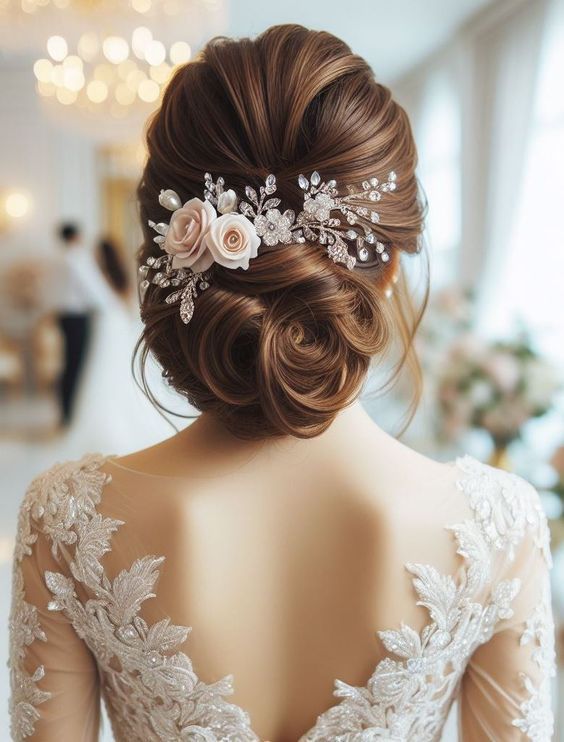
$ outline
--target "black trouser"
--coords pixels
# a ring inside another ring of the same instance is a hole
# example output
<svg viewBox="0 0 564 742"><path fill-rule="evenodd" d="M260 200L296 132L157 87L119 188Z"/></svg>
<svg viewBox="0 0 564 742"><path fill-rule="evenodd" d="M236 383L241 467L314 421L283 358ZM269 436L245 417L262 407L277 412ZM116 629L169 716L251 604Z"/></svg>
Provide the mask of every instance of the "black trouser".
<svg viewBox="0 0 564 742"><path fill-rule="evenodd" d="M76 392L89 345L91 326L91 314L66 313L59 315L59 324L64 340L64 366L60 381L60 400L63 424L68 424L71 419Z"/></svg>

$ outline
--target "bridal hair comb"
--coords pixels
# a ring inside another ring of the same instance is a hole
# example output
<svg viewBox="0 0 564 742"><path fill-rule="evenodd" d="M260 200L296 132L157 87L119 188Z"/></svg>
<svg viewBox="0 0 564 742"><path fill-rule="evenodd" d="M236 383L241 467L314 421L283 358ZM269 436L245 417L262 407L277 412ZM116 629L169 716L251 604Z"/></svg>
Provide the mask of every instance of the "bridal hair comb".
<svg viewBox="0 0 564 742"><path fill-rule="evenodd" d="M234 190L225 188L224 178L218 177L215 183L210 173L205 174L204 201L194 197L183 205L177 193L171 189L161 190L158 203L172 212L170 223L148 221L149 226L157 232L154 240L166 254L159 257L149 257L139 270L142 277L140 287L142 300L150 283L163 288L172 286L176 289L164 299L170 304L180 301L180 317L186 325L193 316L195 297L210 286L212 264L217 263L229 269L239 268L248 269L250 259L256 257L261 244L269 248L292 243L319 242L332 260L352 270L357 263L387 262L389 258L388 247L378 240L372 228L381 219L374 207L384 194L396 190L396 173L391 171L382 183L375 176L365 181L358 187L347 185L347 195L339 195L336 180L323 181L316 170L309 179L300 173L298 183L303 192L303 209L297 215L290 209L282 211L278 208L281 200L273 195L276 191L276 177L271 173L257 192L252 186L245 186L246 200L240 199ZM347 242L355 244L356 256L350 254Z"/></svg>

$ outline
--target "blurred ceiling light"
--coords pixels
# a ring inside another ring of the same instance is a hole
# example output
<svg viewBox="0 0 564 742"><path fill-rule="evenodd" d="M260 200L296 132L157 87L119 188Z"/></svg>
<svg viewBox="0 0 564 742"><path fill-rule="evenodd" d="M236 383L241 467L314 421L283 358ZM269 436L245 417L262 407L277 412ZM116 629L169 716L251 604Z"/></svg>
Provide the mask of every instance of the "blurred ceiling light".
<svg viewBox="0 0 564 742"><path fill-rule="evenodd" d="M69 55L64 59L62 64L65 69L71 69L73 68L82 70L83 64L83 60L78 56L74 55Z"/></svg>
<svg viewBox="0 0 564 742"><path fill-rule="evenodd" d="M150 67L150 77L156 82L160 84L166 83L170 76L171 72L171 68L165 61L163 63L155 67Z"/></svg>
<svg viewBox="0 0 564 742"><path fill-rule="evenodd" d="M52 72L53 66L50 60L43 58L36 60L33 69L35 76L39 81L44 82L50 82L52 77Z"/></svg>
<svg viewBox="0 0 564 742"><path fill-rule="evenodd" d="M74 67L67 68L63 67L63 81L64 89L76 92L80 91L85 86L85 78L83 74L82 69Z"/></svg>
<svg viewBox="0 0 564 742"><path fill-rule="evenodd" d="M161 42L153 39L146 48L145 53L145 59L147 63L153 66L160 65L166 59L166 50L164 44Z"/></svg>
<svg viewBox="0 0 564 742"><path fill-rule="evenodd" d="M97 12L118 11L126 15L131 10L142 15L164 13L168 15L177 14L183 11L186 0L127 0L129 2L112 0L0 0L0 10L6 7L13 12L21 12L30 15L47 8L76 11L85 15ZM207 5L213 6L218 4L208 3ZM202 0L197 0L198 4Z"/></svg>
<svg viewBox="0 0 564 742"><path fill-rule="evenodd" d="M136 95L136 90L132 90L128 85L124 83L120 83L115 90L115 97L118 103L124 106L131 105L135 101Z"/></svg>
<svg viewBox="0 0 564 742"><path fill-rule="evenodd" d="M143 26L135 28L132 34L132 48L135 55L140 59L144 59L145 55L145 51L149 44L152 42L153 38L152 32L147 28Z"/></svg>
<svg viewBox="0 0 564 742"><path fill-rule="evenodd" d="M76 101L77 97L77 92L73 90L69 89L65 87L59 87L56 91L56 97L59 102L65 105L71 105Z"/></svg>
<svg viewBox="0 0 564 742"><path fill-rule="evenodd" d="M127 86L136 93L139 86L143 81L147 79L146 74L142 70L136 69L129 74L126 80Z"/></svg>
<svg viewBox="0 0 564 742"><path fill-rule="evenodd" d="M182 41L178 41L173 43L170 48L169 55L170 59L173 64L182 64L188 62L191 56L191 49L188 43Z"/></svg>
<svg viewBox="0 0 564 742"><path fill-rule="evenodd" d="M117 36L110 36L104 39L102 47L104 55L108 61L116 65L126 60L129 53L129 46L127 42L124 38Z"/></svg>
<svg viewBox="0 0 564 742"><path fill-rule="evenodd" d="M137 26L129 39L116 35L101 36L89 31L79 36L76 53L69 54L69 47L64 37L55 34L48 39L47 50L50 58L43 57L35 61L33 71L37 80L36 89L42 97L53 97L60 103L67 106L75 103L79 108L92 112L107 112L120 118L128 114L128 108L141 110L142 104L153 103L158 100L176 65L186 63L191 57L191 47L186 41L176 41L169 46L167 62L167 49L161 41L155 38L147 26ZM87 0L96 3L103 3L107 0ZM163 0L152 0L152 6Z"/></svg>
<svg viewBox="0 0 564 742"><path fill-rule="evenodd" d="M54 61L62 61L67 54L68 50L68 46L66 40L61 36L56 35L50 37L47 42L47 51Z"/></svg>
<svg viewBox="0 0 564 742"><path fill-rule="evenodd" d="M93 75L94 80L100 80L109 84L112 82L114 75L112 67L109 64L103 63L98 65L94 68Z"/></svg>
<svg viewBox="0 0 564 742"><path fill-rule="evenodd" d="M122 80L126 80L129 74L134 71L138 67L133 59L128 59L118 65L118 75Z"/></svg>
<svg viewBox="0 0 564 742"><path fill-rule="evenodd" d="M146 102L153 102L157 100L160 93L160 87L155 81L151 80L143 80L139 85L137 93L140 99Z"/></svg>
<svg viewBox="0 0 564 742"><path fill-rule="evenodd" d="M131 7L136 11L143 14L148 12L151 10L152 4L151 0L131 0Z"/></svg>
<svg viewBox="0 0 564 742"><path fill-rule="evenodd" d="M5 199L5 210L8 215L13 218L22 218L27 214L30 208L30 199L25 193L18 191L13 191L8 193Z"/></svg>
<svg viewBox="0 0 564 742"><path fill-rule="evenodd" d="M95 58L99 51L100 45L98 37L95 32L86 32L80 36L78 43L78 54L86 61L91 61Z"/></svg>
<svg viewBox="0 0 564 742"><path fill-rule="evenodd" d="M104 81L100 80L92 80L88 85L86 91L88 97L92 102L97 103L101 103L107 98L108 94L108 87Z"/></svg>
<svg viewBox="0 0 564 742"><path fill-rule="evenodd" d="M54 65L52 70L51 81L57 86L64 86L64 70L62 64L57 64L59 65Z"/></svg>
<svg viewBox="0 0 564 742"><path fill-rule="evenodd" d="M56 91L56 87L54 83L50 82L38 81L37 85L37 89L40 95L46 97L54 96Z"/></svg>

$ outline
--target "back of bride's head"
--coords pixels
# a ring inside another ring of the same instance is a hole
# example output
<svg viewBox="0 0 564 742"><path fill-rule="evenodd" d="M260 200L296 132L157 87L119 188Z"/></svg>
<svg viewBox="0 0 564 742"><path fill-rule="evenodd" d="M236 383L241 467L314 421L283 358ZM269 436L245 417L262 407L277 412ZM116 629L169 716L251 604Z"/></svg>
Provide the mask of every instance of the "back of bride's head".
<svg viewBox="0 0 564 742"><path fill-rule="evenodd" d="M357 397L373 356L379 355L398 339L403 359L410 356L412 335L417 321L409 305L399 267L400 252L417 252L422 224L422 209L415 176L416 152L408 119L387 88L377 83L368 64L335 36L288 24L271 28L254 40L213 39L196 59L176 72L148 129L148 159L138 191L144 235L141 260L161 254L147 221L169 220L159 202L160 189L174 189L183 202L204 195L204 173L225 177L226 185L244 198L245 186L260 187L269 173L275 174L282 209L302 210L304 195L298 184L298 175L319 171L323 180L335 179L341 196L348 184L358 184L375 176L384 180L392 170L397 174L396 191L384 194L378 204L379 222L372 225L377 240L385 244L390 260L358 261L353 271L329 258L325 244L309 240L259 250L246 271L215 264L209 288L196 296L194 314L187 325L181 320L177 304L164 302L171 289L150 285L142 303L144 353L153 352L171 385L201 411L210 411L238 437L257 438L287 434L311 438L326 429L340 410Z"/></svg>

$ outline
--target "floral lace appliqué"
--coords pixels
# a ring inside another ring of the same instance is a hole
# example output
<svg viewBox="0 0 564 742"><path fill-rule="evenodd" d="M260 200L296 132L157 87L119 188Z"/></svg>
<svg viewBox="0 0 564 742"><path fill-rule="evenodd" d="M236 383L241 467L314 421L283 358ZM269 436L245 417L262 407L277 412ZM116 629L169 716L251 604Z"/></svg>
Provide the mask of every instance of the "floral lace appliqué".
<svg viewBox="0 0 564 742"><path fill-rule="evenodd" d="M191 628L173 625L168 618L149 626L139 614L142 604L156 595L154 591L163 557L149 555L136 560L110 581L99 560L111 549L111 537L123 522L100 515L95 508L100 502L104 486L112 479L100 470L104 457L90 456L78 463L62 465L33 483L28 495L32 516L40 520L41 531L49 537L55 558L66 546L74 547L74 555L69 565L71 575L49 571L45 572L45 582L53 597L48 606L50 611L62 611L95 656L103 679L103 692L116 737L149 740L213 740L217 739L258 740L250 729L248 714L225 700L224 696L233 692L231 675L227 676L215 683L207 684L198 679L187 656L176 650L187 638ZM75 583L81 583L91 597L84 604L76 594ZM34 539L24 526L22 533L24 542L28 543Z"/></svg>
<svg viewBox="0 0 564 742"><path fill-rule="evenodd" d="M101 671L105 699L117 739L172 740L203 742L258 742L259 738L252 730L248 713L224 698L234 691L231 674L210 685L202 682L194 672L189 657L177 649L186 641L191 628L173 625L168 618L150 625L139 614L144 601L153 597L163 557L143 556L110 580L100 561L111 548L111 538L123 523L96 512L105 486L111 478L99 469L105 458L91 455L80 461L55 467L33 483L24 502L17 548L19 559L32 552L36 528L48 537L55 557L72 552L67 572L45 572L45 582L52 596L48 609L64 613L95 656ZM546 521L531 487L519 478L483 465L470 457L463 457L455 463L464 476L458 481L474 517L450 527L464 565L455 578L425 564L407 563L419 604L428 611L430 620L420 633L403 623L399 629L377 632L390 656L379 662L365 687L356 687L336 679L334 694L339 702L319 716L313 729L301 737L300 742L367 742L377 739L422 741L438 738L468 660L477 647L490 639L499 623L513 615L512 603L521 586L517 578L492 583L492 561L497 550L512 554L528 529L549 562L550 556ZM26 629L13 631L12 662L19 679L12 701L13 722L21 739L32 734L39 706L49 696L36 686L44 671L39 667L31 677L22 671L26 646L34 640L46 640L33 607L26 604L16 565L15 619ZM514 722L531 740L543 740L552 723L545 687L536 688L531 678L522 678L530 698L521 705L523 718ZM547 668L553 660L550 648L551 626L540 609L528 620L521 643L534 645L534 662ZM75 587L80 582L90 597L84 602L78 598ZM477 595L488 596L478 603Z"/></svg>
<svg viewBox="0 0 564 742"><path fill-rule="evenodd" d="M541 598L528 620L520 639L520 646L532 646L532 659L539 671L540 681L535 682L529 675L522 673L521 678L528 697L520 705L522 717L514 720L513 725L520 729L531 741L540 742L551 739L553 731L553 716L551 706L551 679L555 674L555 655L554 624L551 608L550 583L547 576L542 586Z"/></svg>
<svg viewBox="0 0 564 742"><path fill-rule="evenodd" d="M466 665L475 649L490 639L498 623L513 616L512 602L521 587L518 578L498 582L491 587L488 600L482 605L475 598L491 583L491 566L494 552L504 550L513 560L515 549L528 529L532 530L536 544L550 566L549 531L534 488L521 478L488 466L469 456L458 458L455 465L465 475L456 483L465 495L474 515L473 519L448 528L454 533L458 552L466 562L459 582L428 565L409 563L405 567L414 576L413 584L419 603L427 609L431 620L419 633L403 623L398 630L379 631L378 635L391 656L379 662L366 687L352 686L340 680L336 680L334 694L341 702L319 716L315 727L299 742L324 742L329 739L341 742L367 742L374 739L432 741L439 736ZM535 742L549 741L553 722L550 707L550 695L546 687L538 690L544 699L533 720L533 700L525 702L522 710L528 719L520 728ZM542 726L541 735L534 731ZM530 632L536 632L531 623Z"/></svg>

